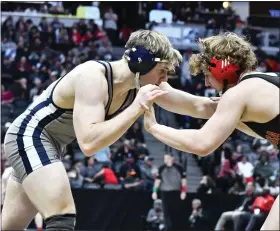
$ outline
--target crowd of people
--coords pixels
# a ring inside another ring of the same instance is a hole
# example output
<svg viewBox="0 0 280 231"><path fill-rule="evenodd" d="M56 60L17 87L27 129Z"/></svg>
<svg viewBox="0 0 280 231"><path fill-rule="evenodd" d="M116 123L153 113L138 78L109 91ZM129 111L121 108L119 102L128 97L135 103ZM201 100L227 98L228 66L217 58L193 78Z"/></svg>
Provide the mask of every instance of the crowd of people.
<svg viewBox="0 0 280 231"><path fill-rule="evenodd" d="M70 28L65 27L57 17L50 22L43 16L39 25L35 25L31 20L25 20L21 16L16 22L12 17L8 17L2 24L1 59L2 81L1 87L2 137L1 144L3 144L5 133L11 122L31 104L50 84L66 74L78 65L88 60L102 60L111 61L115 59L113 45L126 42L132 31L126 24L118 29L118 16L110 7L104 16L104 27L98 26L92 19L87 23L82 19ZM64 163L71 183L71 188L100 188L132 190L147 190L152 191L155 181L162 166L154 166L153 161L153 155L145 143L141 122L136 122L118 142L86 158L82 155L76 142L70 145L64 159ZM227 141L211 155L202 158L196 157L203 174L197 194L224 193L247 196L251 186L256 193L276 196L279 192L279 151L267 142L251 138L236 130ZM192 78L188 72L188 59L193 50L182 51L184 58L181 67L169 81L172 86L196 95L209 96L216 96L214 91L205 87L203 83L203 76ZM257 52L260 71L279 71L280 67L276 58L267 55L259 47ZM164 228L163 216L160 212L161 203L157 198L153 210L148 213L147 221L152 227L160 230ZM174 22L182 21L200 20L200 6L194 10L185 5L179 12L175 12ZM177 122L176 126L183 128L200 128L206 121L173 114ZM193 218L201 213L200 207L201 201L197 200L194 203L194 213L189 217L190 227L197 228L198 220ZM239 17L235 17L226 22L225 28L234 30L242 23ZM220 28L214 19L210 18L207 22L207 29L211 30ZM1 149L2 175L9 165L5 159L4 150ZM53 11L64 12L63 6L52 6ZM247 210L243 220L249 221L252 211ZM221 221L216 227L223 227ZM239 227L240 223L235 223L235 227ZM198 218L203 221L202 215ZM257 40L257 45L261 44ZM223 219L227 215L222 215ZM159 213L158 217L154 214Z"/></svg>

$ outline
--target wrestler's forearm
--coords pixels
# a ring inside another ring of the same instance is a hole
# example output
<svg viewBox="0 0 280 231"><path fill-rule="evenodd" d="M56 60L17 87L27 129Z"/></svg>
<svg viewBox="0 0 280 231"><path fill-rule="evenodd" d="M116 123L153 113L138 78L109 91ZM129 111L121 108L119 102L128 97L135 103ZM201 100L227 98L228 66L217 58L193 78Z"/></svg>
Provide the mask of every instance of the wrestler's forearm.
<svg viewBox="0 0 280 231"><path fill-rule="evenodd" d="M83 152L88 156L90 156L102 149L109 146L114 143L127 131L143 112L141 107L137 107L132 105L115 117L109 120L102 122L94 124L90 127L88 132L86 145L85 143Z"/></svg>
<svg viewBox="0 0 280 231"><path fill-rule="evenodd" d="M178 130L173 128L158 124L156 124L151 127L149 131L155 138L173 148L186 152L188 152L202 156L205 156L209 154L206 149L206 145L203 143L205 139L208 139L205 137L199 137L200 135L199 130L190 130L192 129L184 130Z"/></svg>
<svg viewBox="0 0 280 231"><path fill-rule="evenodd" d="M156 104L165 109L172 112L183 115L187 115L192 117L205 119L209 119L214 113L218 104L218 101L214 101L207 97L198 96L187 93L180 90L175 89L166 84L162 84L161 88L168 91L168 94L158 98L155 101Z"/></svg>

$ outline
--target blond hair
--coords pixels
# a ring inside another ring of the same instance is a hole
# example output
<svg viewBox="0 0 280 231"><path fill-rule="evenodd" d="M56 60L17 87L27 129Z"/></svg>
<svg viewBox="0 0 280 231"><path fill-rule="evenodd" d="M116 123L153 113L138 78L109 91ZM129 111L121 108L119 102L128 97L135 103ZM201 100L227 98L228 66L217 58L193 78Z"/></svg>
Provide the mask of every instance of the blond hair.
<svg viewBox="0 0 280 231"><path fill-rule="evenodd" d="M182 57L179 51L173 48L172 45L167 37L159 32L147 30L142 30L142 29L132 33L127 42L125 46L126 50L123 57L127 59L127 56L132 48L138 46L142 46L146 48L148 50L154 53L159 58L161 58L161 60L167 60L169 64L169 69L172 70L182 62Z"/></svg>
<svg viewBox="0 0 280 231"><path fill-rule="evenodd" d="M191 75L196 75L201 72L209 72L209 62L212 57L216 57L217 59L230 61L230 63L239 65L242 72L246 72L251 71L255 69L257 65L257 61L256 56L253 51L250 43L244 38L234 33L226 32L218 35L209 37L204 39L199 39L198 43L199 43L201 54L193 54L190 58L189 62Z"/></svg>

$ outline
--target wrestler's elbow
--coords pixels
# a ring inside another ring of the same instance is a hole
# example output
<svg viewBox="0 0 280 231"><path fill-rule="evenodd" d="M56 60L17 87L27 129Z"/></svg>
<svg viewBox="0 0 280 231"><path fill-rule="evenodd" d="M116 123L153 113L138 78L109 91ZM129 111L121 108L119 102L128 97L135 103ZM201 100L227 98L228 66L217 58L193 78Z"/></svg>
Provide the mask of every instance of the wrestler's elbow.
<svg viewBox="0 0 280 231"><path fill-rule="evenodd" d="M97 152L101 149L101 145L98 138L93 137L87 138L87 136L86 136L82 138L81 138L79 142L78 141L81 150L85 155L89 157L96 153Z"/></svg>
<svg viewBox="0 0 280 231"><path fill-rule="evenodd" d="M81 151L88 157L92 156L100 150L103 148L99 147L101 146L95 143L87 144L89 143L84 143L80 145Z"/></svg>
<svg viewBox="0 0 280 231"><path fill-rule="evenodd" d="M197 141L192 143L191 148L190 148L189 144L183 144L182 150L186 152L192 153L199 156L204 157L209 155L212 151L212 148L211 150L210 146L203 142L199 142Z"/></svg>

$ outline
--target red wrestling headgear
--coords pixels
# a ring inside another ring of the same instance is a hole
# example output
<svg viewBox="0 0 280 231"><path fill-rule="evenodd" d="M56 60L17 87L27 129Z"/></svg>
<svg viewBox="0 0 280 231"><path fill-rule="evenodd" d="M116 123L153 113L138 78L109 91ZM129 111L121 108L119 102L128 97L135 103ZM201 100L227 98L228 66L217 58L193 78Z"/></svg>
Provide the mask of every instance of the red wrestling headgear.
<svg viewBox="0 0 280 231"><path fill-rule="evenodd" d="M231 64L229 61L225 60L219 60L214 57L210 59L209 66L210 64L209 70L213 76L219 83L224 84L224 83L226 80L228 84L235 84L237 83L241 73L240 68L240 66L236 64Z"/></svg>

